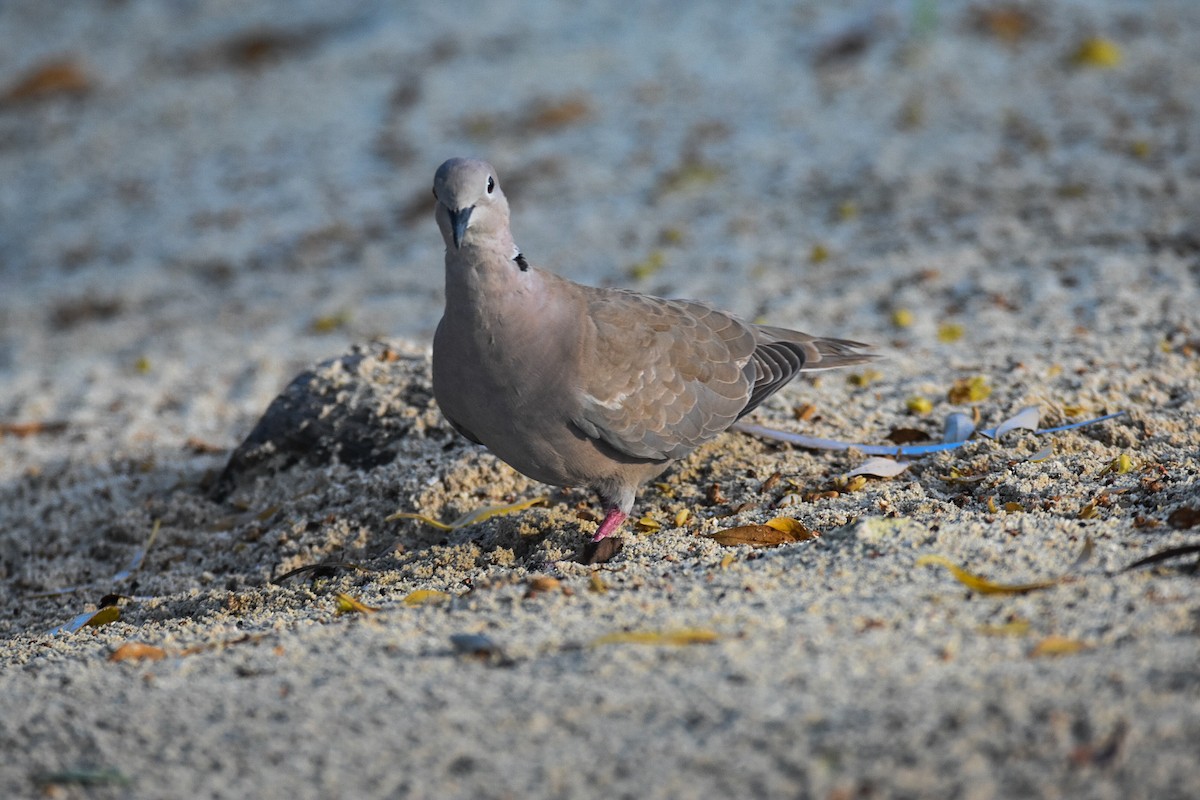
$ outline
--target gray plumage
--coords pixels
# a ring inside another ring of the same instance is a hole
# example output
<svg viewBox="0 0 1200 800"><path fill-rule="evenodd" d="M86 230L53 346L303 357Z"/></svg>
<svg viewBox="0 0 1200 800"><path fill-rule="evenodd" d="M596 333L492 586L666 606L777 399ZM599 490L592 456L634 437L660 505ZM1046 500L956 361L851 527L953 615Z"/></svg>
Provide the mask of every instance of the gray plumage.
<svg viewBox="0 0 1200 800"><path fill-rule="evenodd" d="M722 432L801 372L860 363L875 358L858 342L815 337L786 329L752 324L700 302L657 298L625 290L586 287L528 264L511 236L508 205L493 167L477 159L451 159L440 166L434 179L435 215L446 244L446 309L433 340L433 387L440 409L456 429L527 476L555 486L587 486L598 493L607 513L596 540L613 533L630 512L638 487Z"/></svg>

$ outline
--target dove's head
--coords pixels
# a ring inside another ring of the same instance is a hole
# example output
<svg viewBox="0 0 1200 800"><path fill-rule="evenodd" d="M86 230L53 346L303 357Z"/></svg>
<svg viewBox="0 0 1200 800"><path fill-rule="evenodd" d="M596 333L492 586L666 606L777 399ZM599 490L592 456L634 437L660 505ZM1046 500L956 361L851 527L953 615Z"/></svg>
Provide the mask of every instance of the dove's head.
<svg viewBox="0 0 1200 800"><path fill-rule="evenodd" d="M454 158L442 163L434 176L433 193L436 199L435 215L447 247L461 248L465 244L481 242L491 239L504 246L511 247L511 235L509 231L509 207L498 181L495 169L486 162L478 159Z"/></svg>

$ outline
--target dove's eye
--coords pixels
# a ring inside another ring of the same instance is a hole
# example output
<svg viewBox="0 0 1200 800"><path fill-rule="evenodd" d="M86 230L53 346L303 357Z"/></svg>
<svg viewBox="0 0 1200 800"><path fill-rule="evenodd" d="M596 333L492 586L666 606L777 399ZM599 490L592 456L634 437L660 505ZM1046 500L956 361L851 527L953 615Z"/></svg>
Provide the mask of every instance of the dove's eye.
<svg viewBox="0 0 1200 800"><path fill-rule="evenodd" d="M493 193L495 186L495 182L493 178L489 175L487 185L487 193L489 194Z"/></svg>

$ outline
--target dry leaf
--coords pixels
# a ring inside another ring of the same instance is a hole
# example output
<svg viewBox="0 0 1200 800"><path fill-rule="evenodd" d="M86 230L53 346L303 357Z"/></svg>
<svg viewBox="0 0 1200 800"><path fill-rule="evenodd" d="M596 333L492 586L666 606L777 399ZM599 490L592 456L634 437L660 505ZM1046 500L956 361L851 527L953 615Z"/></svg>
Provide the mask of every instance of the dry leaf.
<svg viewBox="0 0 1200 800"><path fill-rule="evenodd" d="M1100 37L1091 37L1081 43L1072 56L1072 62L1078 66L1104 69L1117 67L1122 62L1122 53L1119 46L1113 41Z"/></svg>
<svg viewBox="0 0 1200 800"><path fill-rule="evenodd" d="M980 402L990 397L992 390L983 376L974 376L974 377L956 380L953 386L948 392L948 399L951 403L958 404Z"/></svg>
<svg viewBox="0 0 1200 800"><path fill-rule="evenodd" d="M403 600L405 605L412 607L443 602L452 599L452 595L437 590L421 589L409 593Z"/></svg>
<svg viewBox="0 0 1200 800"><path fill-rule="evenodd" d="M962 339L965 333L965 329L963 325L958 323L943 323L938 326L937 336L938 340L943 343L951 343L956 342Z"/></svg>
<svg viewBox="0 0 1200 800"><path fill-rule="evenodd" d="M919 429L909 428L895 428L884 437L898 445L928 442L932 437L926 432Z"/></svg>
<svg viewBox="0 0 1200 800"><path fill-rule="evenodd" d="M939 555L927 555L917 559L917 567L932 564L943 566L948 569L959 582L971 589L982 594L1019 594L1047 588L1057 585L1061 579L1021 584L1003 584L995 583L972 573L958 566L948 559Z"/></svg>
<svg viewBox="0 0 1200 800"><path fill-rule="evenodd" d="M484 521L492 517L512 514L546 502L547 498L543 496L510 504L484 507L468 513L449 523L444 523L423 514L412 512L397 512L386 518L387 522L403 519L414 519L443 531L449 531L454 530Z"/></svg>
<svg viewBox="0 0 1200 800"><path fill-rule="evenodd" d="M148 660L153 661L161 660L166 657L166 653L162 648L142 642L131 641L122 645L112 652L107 659L111 662L136 661Z"/></svg>
<svg viewBox="0 0 1200 800"><path fill-rule="evenodd" d="M985 635L994 636L1024 636L1031 630L1031 622L1027 619L1018 617L998 625L983 625L978 628L979 632Z"/></svg>
<svg viewBox="0 0 1200 800"><path fill-rule="evenodd" d="M816 538L819 535L795 519L780 517L761 525L753 525L739 526L705 535L723 546L734 546L745 545L757 547L769 547Z"/></svg>
<svg viewBox="0 0 1200 800"><path fill-rule="evenodd" d="M589 590L596 593L602 594L609 591L609 586L598 572L593 572L589 578Z"/></svg>
<svg viewBox="0 0 1200 800"><path fill-rule="evenodd" d="M77 95L85 93L92 88L92 81L85 71L72 59L60 59L46 62L32 69L10 86L3 96L3 100L8 102L34 100L52 96L70 94Z"/></svg>
<svg viewBox="0 0 1200 800"><path fill-rule="evenodd" d="M338 593L335 597L337 614L354 613L374 613L380 609L366 605L356 598L346 593Z"/></svg>
<svg viewBox="0 0 1200 800"><path fill-rule="evenodd" d="M527 581L527 597L539 592L548 592L558 590L561 584L559 580L550 576L540 575L530 577Z"/></svg>
<svg viewBox="0 0 1200 800"><path fill-rule="evenodd" d="M1181 530L1189 529L1200 524L1200 508L1195 508L1184 506L1177 509L1170 514L1167 519L1167 523L1173 528Z"/></svg>
<svg viewBox="0 0 1200 800"><path fill-rule="evenodd" d="M1034 646L1029 653L1030 657L1040 657L1070 655L1088 649L1088 645L1081 641L1057 635L1050 635L1043 639Z"/></svg>
<svg viewBox="0 0 1200 800"><path fill-rule="evenodd" d="M588 542L580 559L581 563L590 565L608 562L623 550L624 544L622 537L610 536L597 542Z"/></svg>
<svg viewBox="0 0 1200 800"><path fill-rule="evenodd" d="M681 628L659 631L624 631L607 634L593 640L592 645L597 646L611 644L639 644L680 646L715 643L719 638L717 632L707 629Z"/></svg>

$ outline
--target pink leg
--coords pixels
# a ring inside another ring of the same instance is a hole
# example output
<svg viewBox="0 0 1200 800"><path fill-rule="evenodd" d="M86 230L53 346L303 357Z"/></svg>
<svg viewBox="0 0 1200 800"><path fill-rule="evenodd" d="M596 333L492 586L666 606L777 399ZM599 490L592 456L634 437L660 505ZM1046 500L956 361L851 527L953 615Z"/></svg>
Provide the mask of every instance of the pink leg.
<svg viewBox="0 0 1200 800"><path fill-rule="evenodd" d="M627 518L627 515L618 508L611 508L606 513L606 515L592 541L598 542L615 533Z"/></svg>

